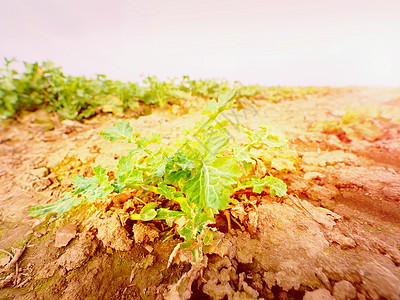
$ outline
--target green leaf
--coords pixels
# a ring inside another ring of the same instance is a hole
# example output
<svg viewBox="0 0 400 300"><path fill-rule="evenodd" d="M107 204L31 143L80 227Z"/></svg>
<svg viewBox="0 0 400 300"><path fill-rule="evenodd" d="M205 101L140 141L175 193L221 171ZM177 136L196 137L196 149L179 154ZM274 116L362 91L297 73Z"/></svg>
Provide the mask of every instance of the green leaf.
<svg viewBox="0 0 400 300"><path fill-rule="evenodd" d="M189 178L191 177L192 173L190 170L181 170L183 169L176 171L172 171L164 175L164 181L168 183L168 184L172 184L178 187L182 187Z"/></svg>
<svg viewBox="0 0 400 300"><path fill-rule="evenodd" d="M137 145L139 149L143 149L147 148L150 144L155 143L160 143L161 141L161 136L160 134L152 133L151 136L140 137L135 140L135 142Z"/></svg>
<svg viewBox="0 0 400 300"><path fill-rule="evenodd" d="M174 156L171 157L169 162L166 165L164 171L163 178L166 183L173 185L177 187L182 187L183 183L187 181L191 177L192 171L196 166L194 158L190 156L190 152L188 156L185 156L188 154L182 147L179 152ZM197 159L200 157L198 155Z"/></svg>
<svg viewBox="0 0 400 300"><path fill-rule="evenodd" d="M255 163L254 162L254 161L250 152L250 146L246 145L241 147L236 147L232 148L234 157L239 162Z"/></svg>
<svg viewBox="0 0 400 300"><path fill-rule="evenodd" d="M129 187L134 188L143 183L143 171L139 169L135 166L133 158L129 156L123 156L119 159L116 173L117 183L121 184L125 187Z"/></svg>
<svg viewBox="0 0 400 300"><path fill-rule="evenodd" d="M231 90L219 96L218 101L214 100L209 101L203 109L201 113L206 114L211 117L215 117L223 111L226 110L230 109L230 108L233 104L235 100L234 96L236 92L235 90Z"/></svg>
<svg viewBox="0 0 400 300"><path fill-rule="evenodd" d="M215 232L211 230L207 230L203 236L203 241L204 245L209 245L213 244L214 240Z"/></svg>
<svg viewBox="0 0 400 300"><path fill-rule="evenodd" d="M254 132L243 127L240 129L247 134L251 142L252 146L260 146L264 145L273 148L281 149L287 147L288 142L284 135L278 131L271 127L260 126L258 130Z"/></svg>
<svg viewBox="0 0 400 300"><path fill-rule="evenodd" d="M200 210L196 212L190 217L186 216L176 219L175 222L178 226L178 233L185 238L188 242L196 239L197 235L205 229L207 225L211 223L215 223L214 217L210 217L206 212ZM185 244L189 246L191 243Z"/></svg>
<svg viewBox="0 0 400 300"><path fill-rule="evenodd" d="M236 183L241 174L240 168L236 163L232 156L225 156L214 160L210 165L203 164L197 171L194 177L187 182L183 187L183 191L191 202L195 203L198 207L203 209L208 206L215 209L225 209L230 200L230 196L233 191L232 185Z"/></svg>
<svg viewBox="0 0 400 300"><path fill-rule="evenodd" d="M194 227L193 220L187 219L184 217L180 217L182 218L178 218L175 222L178 226L178 233L185 238L185 240L189 242L190 241L194 240L197 234L197 232Z"/></svg>
<svg viewBox="0 0 400 300"><path fill-rule="evenodd" d="M29 209L29 215L36 218L42 218L46 217L47 214L52 213L56 214L59 216L66 212L67 212L73 207L79 205L82 201L83 200L69 194L67 194L56 202L45 205L44 206L40 205L35 206Z"/></svg>
<svg viewBox="0 0 400 300"><path fill-rule="evenodd" d="M194 160L189 158L188 156L183 155L183 154L178 152L176 156L176 164L183 170L192 170L196 165Z"/></svg>
<svg viewBox="0 0 400 300"><path fill-rule="evenodd" d="M188 199L184 197L179 197L181 198L175 199L179 204L181 209L187 217L191 217L194 216L194 211L192 207L190 205Z"/></svg>
<svg viewBox="0 0 400 300"><path fill-rule="evenodd" d="M271 176L267 176L261 179L261 178L254 176L249 179L239 184L238 187L234 190L242 190L248 188L252 188L255 193L260 193L264 191L265 187L269 187L271 196L275 196L276 195L280 197L285 196L286 194L287 188L285 183L281 180L275 177Z"/></svg>
<svg viewBox="0 0 400 300"><path fill-rule="evenodd" d="M180 217L184 215L184 213L180 211L175 211L165 208L161 208L157 210L157 214L156 219L160 219L175 218Z"/></svg>
<svg viewBox="0 0 400 300"><path fill-rule="evenodd" d="M122 140L129 143L132 142L133 138L133 130L128 121L125 121L121 122L117 122L116 125L108 127L107 129L99 133L104 137L102 138L108 139L112 142L119 140Z"/></svg>
<svg viewBox="0 0 400 300"><path fill-rule="evenodd" d="M154 219L157 215L157 213L154 208L159 204L156 202L151 202L147 204L141 209L141 210L139 214L132 214L130 215L130 219L134 220L149 221Z"/></svg>
<svg viewBox="0 0 400 300"><path fill-rule="evenodd" d="M12 91L16 90L16 87L14 83L14 80L11 78L3 77L5 78L1 78L0 84L0 88L6 91Z"/></svg>
<svg viewBox="0 0 400 300"><path fill-rule="evenodd" d="M265 180L266 186L268 186L270 188L270 192L271 196L275 196L281 197L285 196L287 191L287 187L285 183L280 179L272 176L267 176L262 179Z"/></svg>
<svg viewBox="0 0 400 300"><path fill-rule="evenodd" d="M224 151L229 143L229 132L224 128L217 131L216 130L206 132L206 138L200 143L199 148L201 149L204 162L207 163L212 160L216 157L221 156Z"/></svg>
<svg viewBox="0 0 400 300"><path fill-rule="evenodd" d="M79 176L75 176L72 181L76 190L74 195L81 194L86 197L86 202L92 202L99 198L103 199L115 189L108 180L107 170L98 165L93 169L95 176L88 178L83 177Z"/></svg>
<svg viewBox="0 0 400 300"><path fill-rule="evenodd" d="M165 174L166 166L168 162L166 159L162 159L158 164L159 165L156 165L154 172L156 176L161 177Z"/></svg>
<svg viewBox="0 0 400 300"><path fill-rule="evenodd" d="M213 216L211 216L204 211L201 212L196 214L194 220L194 225L197 231L197 232L201 232L201 231L204 227L204 226L215 222L215 220Z"/></svg>
<svg viewBox="0 0 400 300"><path fill-rule="evenodd" d="M164 182L163 182L156 186L148 186L147 188L148 190L158 194L160 194L166 197L167 199L172 200L173 200L178 197L182 196L182 193L177 191L175 187L168 185Z"/></svg>

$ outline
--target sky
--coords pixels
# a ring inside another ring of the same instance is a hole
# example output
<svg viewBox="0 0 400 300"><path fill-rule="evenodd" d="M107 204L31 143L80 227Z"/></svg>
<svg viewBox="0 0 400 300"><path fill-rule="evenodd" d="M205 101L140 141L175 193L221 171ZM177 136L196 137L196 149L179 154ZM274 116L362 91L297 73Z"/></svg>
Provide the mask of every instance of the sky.
<svg viewBox="0 0 400 300"><path fill-rule="evenodd" d="M0 0L0 58L6 57L29 62L51 60L68 75L93 77L97 74L106 74L108 78L125 81L139 81L143 75L156 75L163 80L188 75L192 78L222 78L233 82L237 80L245 84L301 86L309 85L326 86L368 85L373 86L400 86L400 0L326 0L322 1L300 0L212 0L129 1L121 0Z"/></svg>

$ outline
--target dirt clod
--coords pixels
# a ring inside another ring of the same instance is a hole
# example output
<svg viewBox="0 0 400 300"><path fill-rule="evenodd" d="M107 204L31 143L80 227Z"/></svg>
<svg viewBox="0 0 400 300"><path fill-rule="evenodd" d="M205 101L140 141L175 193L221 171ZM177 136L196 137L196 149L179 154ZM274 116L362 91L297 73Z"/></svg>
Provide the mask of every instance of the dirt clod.
<svg viewBox="0 0 400 300"><path fill-rule="evenodd" d="M65 246L76 236L77 232L77 226L73 224L69 225L67 225L55 230L56 237L55 242L55 247L56 247L60 248Z"/></svg>
<svg viewBox="0 0 400 300"><path fill-rule="evenodd" d="M0 289L4 288L10 285L14 282L15 278L15 274L13 273L9 275L4 278L1 278L0 281Z"/></svg>
<svg viewBox="0 0 400 300"><path fill-rule="evenodd" d="M308 152L304 154L302 158L302 162L307 165L313 165L317 166L324 167L328 165L333 165L341 162L344 163L350 164L353 162L357 162L358 160L357 156L351 153L347 153L342 150L336 150L322 153L316 152Z"/></svg>
<svg viewBox="0 0 400 300"><path fill-rule="evenodd" d="M139 224L134 224L132 228L132 232L134 233L134 237L135 243L142 244L140 243L148 242L152 242L157 238L159 237L159 234L157 230L151 226L141 223L137 223Z"/></svg>
<svg viewBox="0 0 400 300"><path fill-rule="evenodd" d="M306 292L304 298L303 296L303 300L335 300L337 299L333 296L331 294L328 290L324 289L318 289L311 292Z"/></svg>
<svg viewBox="0 0 400 300"><path fill-rule="evenodd" d="M49 170L45 167L41 167L41 168L31 170L30 173L33 175L39 177L37 178L42 178L47 176L49 174Z"/></svg>
<svg viewBox="0 0 400 300"><path fill-rule="evenodd" d="M65 253L57 260L57 265L64 267L68 271L79 268L80 267L89 260L96 250L98 245L94 239L94 236L90 233L85 232L80 234L76 242L71 244L67 249Z"/></svg>
<svg viewBox="0 0 400 300"><path fill-rule="evenodd" d="M342 281L335 283L333 290L333 294L336 299L339 300L345 300L356 299L357 295L357 293L355 287L349 282L345 280L342 280Z"/></svg>
<svg viewBox="0 0 400 300"><path fill-rule="evenodd" d="M394 275L392 271L376 262L369 262L365 264L365 267L361 271L362 281L362 285L368 295L372 299L377 300L383 297L387 299L400 299L400 273L399 269Z"/></svg>
<svg viewBox="0 0 400 300"><path fill-rule="evenodd" d="M303 178L306 180L310 180L321 179L325 177L326 176L322 173L318 172L308 172L304 174Z"/></svg>
<svg viewBox="0 0 400 300"><path fill-rule="evenodd" d="M340 245L341 249L345 250L348 249L353 248L356 246L356 242L351 238L347 237L343 235L338 228L334 228L328 235L331 241Z"/></svg>
<svg viewBox="0 0 400 300"><path fill-rule="evenodd" d="M110 247L113 249L120 251L129 251L132 246L132 240L128 238L128 233L121 223L119 216L115 213L111 216L105 213L101 213L93 215L86 226L87 229L94 228L97 230L97 238L102 242L104 247Z"/></svg>

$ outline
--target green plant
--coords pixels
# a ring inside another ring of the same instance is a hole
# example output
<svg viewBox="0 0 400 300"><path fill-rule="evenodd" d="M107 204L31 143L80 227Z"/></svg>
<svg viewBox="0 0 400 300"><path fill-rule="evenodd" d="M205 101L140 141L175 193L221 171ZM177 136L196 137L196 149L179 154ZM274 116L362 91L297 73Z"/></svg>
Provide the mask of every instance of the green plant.
<svg viewBox="0 0 400 300"><path fill-rule="evenodd" d="M0 120L9 117L13 117L15 113L18 109L18 98L17 87L15 83L15 77L18 73L10 67L11 63L16 59L10 59L12 60L5 59L5 69L0 69Z"/></svg>
<svg viewBox="0 0 400 300"><path fill-rule="evenodd" d="M147 86L144 90L144 92L141 98L146 104L155 104L161 106L167 104L169 100L182 99L188 97L189 95L187 92L180 89L178 85L175 85L174 80L167 82L160 81L156 76L150 76L146 78L145 77L144 82Z"/></svg>
<svg viewBox="0 0 400 300"><path fill-rule="evenodd" d="M90 117L100 112L121 113L128 109L136 109L141 101L147 105L162 106L171 102L175 103L182 99L189 99L193 96L213 99L233 88L237 90L235 99L248 98L258 98L276 102L282 100L301 98L311 94L327 94L330 90L326 88L307 87L301 88L279 87L264 87L257 85L245 86L238 82L231 86L228 81L207 79L193 80L188 76L184 76L179 84L174 80L161 81L154 76L150 76L144 79L142 84L109 80L105 75L99 75L94 79L89 79L83 76L77 77L64 75L60 67L55 66L50 60L42 63L24 63L25 70L19 74L16 70L11 67L15 59L5 59L5 69L0 70L0 120L10 117L14 117L22 110L33 110L43 107L50 111L55 111L63 118L79 120Z"/></svg>
<svg viewBox="0 0 400 300"><path fill-rule="evenodd" d="M286 139L278 133L265 126L254 132L241 126L237 127L248 136L248 142L239 146L234 146L229 143L229 121L219 118L222 112L230 109L234 101L234 92L228 92L219 98L219 101L211 100L203 110L204 117L195 126L187 131L185 137L177 142L178 150L160 147L156 150L150 150L149 145L160 143L161 139L159 133L148 137L142 137L130 127L128 121L119 122L99 134L112 142L119 141L135 144L136 148L128 151L128 155L119 158L114 180L110 180L107 170L99 166L94 168L95 176L88 178L75 176L73 180L75 191L55 203L44 206L39 205L30 209L30 214L35 217L42 217L49 213L61 214L82 202L91 202L99 198L103 199L112 192L120 193L125 189L141 189L163 196L171 202L179 204L179 209L172 209L168 205L163 207L159 201L146 203L142 208L128 216L133 220L149 221L155 219L165 220L169 226L176 224L178 233L187 241L181 246L186 247L194 244L198 238L210 238L207 225L215 222L215 215L220 210L224 210L232 200L231 196L236 192L251 187L255 193L262 193L267 186L272 196L283 196L286 192L286 186L280 179L270 176L262 178L250 175L257 158L253 156L252 149L266 146L275 149L280 149L286 146Z"/></svg>

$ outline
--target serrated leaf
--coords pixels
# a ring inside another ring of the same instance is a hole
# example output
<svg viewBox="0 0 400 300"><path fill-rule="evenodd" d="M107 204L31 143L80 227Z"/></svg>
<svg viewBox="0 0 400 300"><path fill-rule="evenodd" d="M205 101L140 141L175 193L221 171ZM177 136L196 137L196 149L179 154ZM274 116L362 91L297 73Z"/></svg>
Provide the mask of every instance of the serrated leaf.
<svg viewBox="0 0 400 300"><path fill-rule="evenodd" d="M134 163L133 158L129 156L122 156L119 160L116 173L117 183L120 184L124 185L124 187L135 187L143 182L143 171L137 168L136 167Z"/></svg>
<svg viewBox="0 0 400 300"><path fill-rule="evenodd" d="M216 116L223 111L226 110L230 109L230 108L234 102L235 101L234 96L236 92L234 89L223 94L218 97L218 102L214 99L208 102L201 112L204 114L206 114L211 117L215 117Z"/></svg>
<svg viewBox="0 0 400 300"><path fill-rule="evenodd" d="M263 178L263 180L265 180L266 185L270 188L270 192L271 196L277 196L281 197L285 196L287 191L287 187L285 183L280 179L272 176L268 176Z"/></svg>
<svg viewBox="0 0 400 300"><path fill-rule="evenodd" d="M52 213L56 214L59 216L66 212L67 212L73 207L79 205L82 201L83 200L69 194L67 194L56 202L48 204L43 206L41 205L37 205L29 209L29 215L36 218L42 218L46 217L47 214Z"/></svg>
<svg viewBox="0 0 400 300"><path fill-rule="evenodd" d="M92 202L98 198L103 199L115 189L108 180L107 170L98 165L93 169L95 176L87 178L80 176L75 176L72 181L76 190L74 194L81 194L86 197L86 202Z"/></svg>
<svg viewBox="0 0 400 300"><path fill-rule="evenodd" d="M166 174L165 173L164 179L168 184L172 184L179 187L182 187L185 182L191 177L192 172L189 170L180 170L178 171L172 171Z"/></svg>
<svg viewBox="0 0 400 300"><path fill-rule="evenodd" d="M258 130L254 132L243 127L240 129L247 134L249 138L252 145L255 146L260 146L264 145L273 148L277 148L279 149L287 147L288 142L284 135L278 131L271 127L260 126Z"/></svg>
<svg viewBox="0 0 400 300"><path fill-rule="evenodd" d="M191 241L195 238L197 233L194 227L193 220L187 219L184 217L180 217L182 218L178 218L175 222L178 226L177 230L180 235L184 237L186 241L190 242Z"/></svg>
<svg viewBox="0 0 400 300"><path fill-rule="evenodd" d="M99 165L95 167L94 166L93 171L94 173L98 184L103 184L104 182L108 182L108 174L107 176L108 170L106 169L101 167L101 165Z"/></svg>
<svg viewBox="0 0 400 300"><path fill-rule="evenodd" d="M206 245L207 246L212 244L214 241L215 232L211 230L207 230L203 236L203 240L202 238L204 245Z"/></svg>
<svg viewBox="0 0 400 300"><path fill-rule="evenodd" d="M266 183L264 179L256 178L258 177L253 177L251 180L251 184L254 192L257 193L261 193L265 188L268 184Z"/></svg>
<svg viewBox="0 0 400 300"><path fill-rule="evenodd" d="M152 133L151 136L138 137L135 141L138 147L138 149L144 149L148 146L153 143L160 143L161 141L161 136L160 134Z"/></svg>
<svg viewBox="0 0 400 300"><path fill-rule="evenodd" d="M192 171L195 167L195 162L192 160L185 157L184 154L188 154L185 152L183 153L179 153L168 162L165 167L163 178L167 184L171 184L177 187L181 187L183 183L187 181L191 177Z"/></svg>
<svg viewBox="0 0 400 300"><path fill-rule="evenodd" d="M188 218L188 215L179 218L174 221L178 226L178 233L182 236L188 241L186 245L190 246L192 241L196 239L197 235L205 229L208 224L216 222L213 216L210 217L206 212L199 210L193 214L193 216Z"/></svg>
<svg viewBox="0 0 400 300"><path fill-rule="evenodd" d="M163 158L159 161L159 163L155 165L153 173L155 173L156 176L161 177L165 174L166 166L168 162L168 160Z"/></svg>
<svg viewBox="0 0 400 300"><path fill-rule="evenodd" d="M112 142L119 140L122 140L129 143L132 142L133 138L133 130L128 121L124 121L122 122L118 122L113 126L108 127L107 129L101 132L99 133L101 134L103 138L108 139Z"/></svg>
<svg viewBox="0 0 400 300"><path fill-rule="evenodd" d="M247 145L240 147L232 148L234 157L235 157L236 161L241 162L254 163L252 156L250 152L250 147Z"/></svg>
<svg viewBox="0 0 400 300"><path fill-rule="evenodd" d="M96 182L95 177L87 177L77 176L77 175L73 177L72 182L75 188L76 188L76 192L74 193L78 194L84 192L85 190L93 188L98 186L97 185Z"/></svg>
<svg viewBox="0 0 400 300"><path fill-rule="evenodd" d="M200 232L203 228L204 226L209 224L215 222L215 220L213 216L211 216L204 211L200 212L198 212L195 216L194 221L194 225L198 232Z"/></svg>
<svg viewBox="0 0 400 300"><path fill-rule="evenodd" d="M225 209L229 201L230 196L233 191L232 185L236 183L241 174L240 168L236 163L232 156L227 156L218 158L208 165L204 164L199 168L193 178L184 184L183 190L190 202L195 203L198 207L203 209L208 206L217 209Z"/></svg>
<svg viewBox="0 0 400 300"><path fill-rule="evenodd" d="M196 165L194 160L189 158L189 157L182 155L184 154L178 153L177 152L176 159L176 164L183 170L192 170Z"/></svg>
<svg viewBox="0 0 400 300"><path fill-rule="evenodd" d="M164 175L165 174L168 163L170 163L171 159L167 156L167 153L164 153L164 150L160 150L155 153L154 153L150 151L149 152L148 156L146 157L144 161L146 165L146 167L152 175L160 178L161 179Z"/></svg>
<svg viewBox="0 0 400 300"><path fill-rule="evenodd" d="M281 197L286 195L287 188L285 183L281 180L278 178L271 176L267 176L263 178L259 178L259 177L254 176L249 179L239 184L237 188L234 190L240 190L248 188L252 188L255 193L260 193L264 191L265 187L269 187L271 196L276 196L274 195Z"/></svg>

